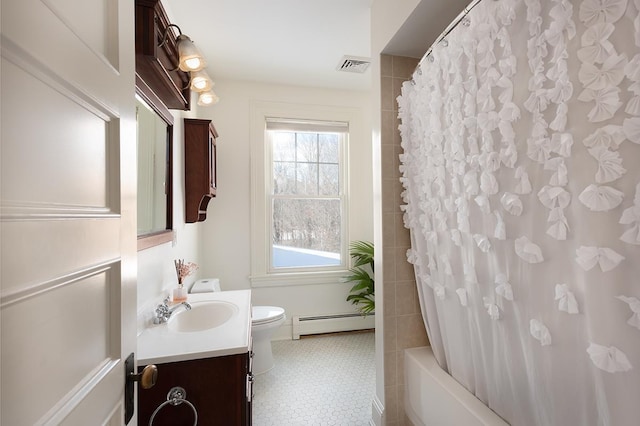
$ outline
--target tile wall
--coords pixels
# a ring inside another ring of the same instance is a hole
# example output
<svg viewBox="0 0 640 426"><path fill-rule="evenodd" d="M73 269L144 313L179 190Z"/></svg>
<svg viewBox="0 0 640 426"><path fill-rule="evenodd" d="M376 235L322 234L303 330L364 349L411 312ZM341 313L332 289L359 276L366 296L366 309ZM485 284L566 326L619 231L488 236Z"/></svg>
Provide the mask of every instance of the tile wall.
<svg viewBox="0 0 640 426"><path fill-rule="evenodd" d="M384 366L386 426L403 426L412 424L404 413L404 400L403 349L428 345L428 341L420 310L413 268L406 260L406 252L410 245L409 231L403 226L403 215L400 209L402 186L399 180L399 156L401 152L398 113L396 98L400 95L402 82L410 79L419 59L397 56L381 55L381 150L382 172L383 252L384 306Z"/></svg>

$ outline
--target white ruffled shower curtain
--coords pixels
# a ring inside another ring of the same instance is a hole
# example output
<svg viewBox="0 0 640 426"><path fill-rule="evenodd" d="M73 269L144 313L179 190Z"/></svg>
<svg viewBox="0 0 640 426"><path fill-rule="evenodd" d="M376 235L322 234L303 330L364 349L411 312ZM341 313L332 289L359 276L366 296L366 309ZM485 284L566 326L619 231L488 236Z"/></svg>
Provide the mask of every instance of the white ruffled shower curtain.
<svg viewBox="0 0 640 426"><path fill-rule="evenodd" d="M436 358L443 368L512 425L569 426L595 425L640 426L640 0L483 0L423 59L411 82L404 83L399 103L403 152L401 156L405 222L411 232L412 246L407 255L415 269L423 315Z"/></svg>

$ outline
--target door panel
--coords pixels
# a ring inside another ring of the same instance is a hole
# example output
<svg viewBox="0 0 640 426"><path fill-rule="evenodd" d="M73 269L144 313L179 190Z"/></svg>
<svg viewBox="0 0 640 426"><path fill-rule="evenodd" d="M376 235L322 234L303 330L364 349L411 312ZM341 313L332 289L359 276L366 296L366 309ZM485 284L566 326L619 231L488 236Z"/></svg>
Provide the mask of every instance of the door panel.
<svg viewBox="0 0 640 426"><path fill-rule="evenodd" d="M122 90L112 90L123 82L134 85L129 72L135 73L134 38L134 10L132 5L120 0L107 0L108 7L96 7L84 14L81 1L74 1L72 6L59 7L56 0L23 0L18 2L10 0L2 0L2 33L6 38L2 44L13 45L10 49L16 52L21 61L37 61L42 67L43 72L60 78L58 82L61 86L77 89L89 98L110 106L117 112L122 105ZM112 16L107 33L102 28L87 26L82 31L76 28L84 20L91 21L107 13ZM104 49L94 49L95 40L108 35L109 41ZM107 57L101 51L108 52Z"/></svg>
<svg viewBox="0 0 640 426"><path fill-rule="evenodd" d="M122 378L122 371L113 371L117 366L120 355L119 332L113 332L120 327L114 311L110 311L111 304L120 307L119 264L114 263L60 278L23 293L13 300L5 296L2 314L2 335L4 340L13 343L2 349L3 363L5 359L11 360L11 368L3 372L3 383L12 383L11 389L3 389L3 396L13 393L20 395L32 395L34 390L42 397L30 399L29 410L18 414L18 418L4 419L8 424L34 424L53 406L60 403L66 404L89 390L95 381L112 372L120 382Z"/></svg>
<svg viewBox="0 0 640 426"><path fill-rule="evenodd" d="M12 207L12 216L5 215L2 227L2 268L1 272L3 301L6 297L14 298L14 293L28 291L49 280L92 266L111 261L119 257L120 243L117 238L120 234L120 218L75 218L70 221L71 215L65 216L56 210L56 220L35 219L25 220L26 214L19 216L17 209ZM5 265L17 265L26 263L26 267L5 267ZM7 216L17 218L9 223ZM59 244L60 241L71 242L68 244ZM29 209L29 214L33 214L33 209ZM91 244L91 242L100 242L100 244Z"/></svg>
<svg viewBox="0 0 640 426"><path fill-rule="evenodd" d="M3 112L3 119L11 123L16 123L27 117L37 125L10 127L3 133L3 154L12 160L3 165L8 169L3 171L14 178L10 181L3 181L2 190L4 199L58 206L77 206L107 209L107 153L108 146L107 131L114 117L104 117L95 106L81 102L69 92L64 94L8 61L3 61L3 81L11 83L2 85L3 103L12 107ZM29 103L20 101L25 98L37 101ZM39 141L36 153L34 141ZM42 179L43 174L49 178Z"/></svg>
<svg viewBox="0 0 640 426"><path fill-rule="evenodd" d="M112 65L114 69L118 69L117 21L114 17L117 10L117 1L111 0L84 0L80 2L73 0L44 0L43 2L66 26L89 46L97 55L102 57ZM104 13L94 13L100 10Z"/></svg>
<svg viewBox="0 0 640 426"><path fill-rule="evenodd" d="M119 425L123 423L124 358L135 350L136 302L135 138L133 4L125 0L93 0L85 2L66 0L2 0L2 101L0 205L1 267L0 296L2 397L0 424L15 425L50 424L83 425Z"/></svg>

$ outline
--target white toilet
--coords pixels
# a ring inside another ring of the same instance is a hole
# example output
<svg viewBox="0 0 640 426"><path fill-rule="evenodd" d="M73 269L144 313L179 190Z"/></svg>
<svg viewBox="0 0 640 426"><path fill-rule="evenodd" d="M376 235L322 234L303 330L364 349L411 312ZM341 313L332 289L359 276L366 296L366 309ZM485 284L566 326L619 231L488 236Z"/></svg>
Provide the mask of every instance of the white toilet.
<svg viewBox="0 0 640 426"><path fill-rule="evenodd" d="M282 307L266 306L252 306L252 324L251 328L253 348L253 362L252 371L254 375L261 374L273 368L274 364L271 343L271 338L276 329L282 325L286 319L285 311ZM221 291L219 280L215 278L197 280L190 288L190 293L200 293Z"/></svg>
<svg viewBox="0 0 640 426"><path fill-rule="evenodd" d="M282 307L266 306L252 306L252 327L253 349L254 354L252 371L254 375L261 374L273 368L274 364L271 343L271 338L276 329L282 325L286 319L285 311Z"/></svg>

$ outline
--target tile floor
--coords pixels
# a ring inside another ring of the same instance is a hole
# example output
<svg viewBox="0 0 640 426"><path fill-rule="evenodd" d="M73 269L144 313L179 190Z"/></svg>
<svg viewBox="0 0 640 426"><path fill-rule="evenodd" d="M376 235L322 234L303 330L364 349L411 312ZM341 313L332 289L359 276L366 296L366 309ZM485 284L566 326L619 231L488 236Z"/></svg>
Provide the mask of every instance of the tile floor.
<svg viewBox="0 0 640 426"><path fill-rule="evenodd" d="M298 340L276 341L272 343L275 365L272 370L257 376L254 385L253 426L322 426L329 425L352 426L370 425L372 401L375 393L375 360L374 333L372 331L307 337Z"/></svg>

